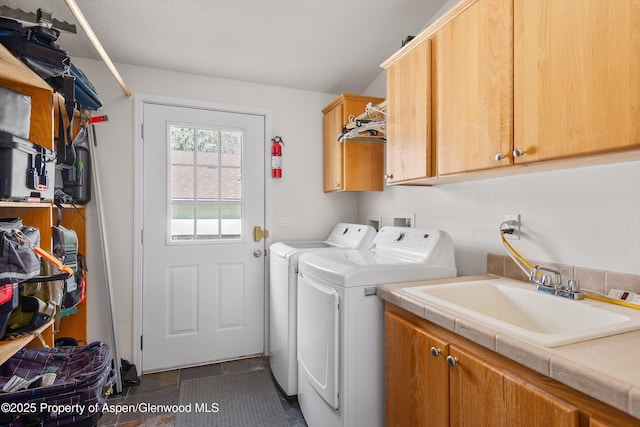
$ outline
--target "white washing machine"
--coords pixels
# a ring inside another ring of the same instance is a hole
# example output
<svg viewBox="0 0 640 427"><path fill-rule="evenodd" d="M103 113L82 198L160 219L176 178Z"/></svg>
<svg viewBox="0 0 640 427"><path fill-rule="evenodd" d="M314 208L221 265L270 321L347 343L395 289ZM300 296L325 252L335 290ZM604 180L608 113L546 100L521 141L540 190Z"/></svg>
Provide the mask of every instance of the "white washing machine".
<svg viewBox="0 0 640 427"><path fill-rule="evenodd" d="M377 234L369 250L345 250L322 253L311 252L300 256L298 282L298 400L304 417L310 427L373 427L385 425L385 384L384 307L383 300L376 296L376 287L380 284L457 276L453 244L450 236L443 231L397 227L384 227Z"/></svg>
<svg viewBox="0 0 640 427"><path fill-rule="evenodd" d="M351 248L368 248L376 234L376 230L372 226L344 223L338 223L325 241L299 241L277 242L270 246L270 274L269 311L270 315L269 354L269 359L272 372L279 385L288 396L293 396L297 394L296 325L296 319L298 259L303 253L311 251L324 251L339 250Z"/></svg>

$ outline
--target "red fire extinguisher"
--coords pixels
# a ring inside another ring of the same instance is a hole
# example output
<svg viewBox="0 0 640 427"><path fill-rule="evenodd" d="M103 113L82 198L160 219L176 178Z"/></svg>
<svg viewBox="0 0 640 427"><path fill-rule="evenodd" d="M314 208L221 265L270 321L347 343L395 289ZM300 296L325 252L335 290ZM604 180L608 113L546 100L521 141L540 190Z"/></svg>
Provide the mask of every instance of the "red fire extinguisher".
<svg viewBox="0 0 640 427"><path fill-rule="evenodd" d="M282 178L282 148L284 144L281 137L277 136L272 139L272 178Z"/></svg>

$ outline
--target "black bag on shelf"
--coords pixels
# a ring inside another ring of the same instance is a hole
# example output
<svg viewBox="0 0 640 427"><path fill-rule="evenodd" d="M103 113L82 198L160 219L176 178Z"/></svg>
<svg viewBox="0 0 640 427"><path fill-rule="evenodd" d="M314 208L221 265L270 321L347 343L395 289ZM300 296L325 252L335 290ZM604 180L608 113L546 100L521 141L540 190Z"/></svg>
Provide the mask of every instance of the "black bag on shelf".
<svg viewBox="0 0 640 427"><path fill-rule="evenodd" d="M14 309L9 318L6 334L20 334L33 331L41 327L55 317L54 333L58 331L62 304L64 293L64 279L67 273L57 274L56 267L45 259L41 258L40 275L19 284L20 301L18 306Z"/></svg>
<svg viewBox="0 0 640 427"><path fill-rule="evenodd" d="M55 43L59 34L57 30L39 26L29 27L23 27L19 22L4 18L0 18L0 42L8 49L55 89L62 90L62 77L68 69L71 61L67 53Z"/></svg>
<svg viewBox="0 0 640 427"><path fill-rule="evenodd" d="M25 348L19 351L0 367L0 389L9 391L0 391L0 402L14 404L0 413L0 425L10 425L14 427L24 427L34 425L48 427L67 425L79 427L96 425L101 415L102 409L115 381L115 372L111 366L111 350L104 342L94 342L84 346L57 347L51 348ZM49 407L63 408L63 404L66 410L55 411L45 410Z"/></svg>
<svg viewBox="0 0 640 427"><path fill-rule="evenodd" d="M91 198L91 161L90 157L88 137L86 128L82 128L76 137L73 141L72 145L75 152L75 162L72 168L67 168L61 169L61 173L63 184L63 191L73 199L73 203L84 205L90 202Z"/></svg>
<svg viewBox="0 0 640 427"><path fill-rule="evenodd" d="M38 228L23 225L21 218L5 218L0 220L0 284L19 283L34 277L38 275L40 271L40 259L33 249L31 245L38 246L40 242L40 232Z"/></svg>
<svg viewBox="0 0 640 427"><path fill-rule="evenodd" d="M94 111L100 110L103 105L97 94L96 90L81 70L73 66L67 52L63 50L56 44L59 34L58 30L41 26L24 27L17 21L5 18L0 18L0 42L16 56L20 59L42 78L49 83L54 90L64 94L65 98L71 97L70 102L78 102L82 108ZM69 82L75 87L75 94L70 93ZM65 79L67 84L65 88Z"/></svg>
<svg viewBox="0 0 640 427"><path fill-rule="evenodd" d="M84 290L85 274L84 257L78 253L78 240L76 232L61 226L52 226L53 236L53 253L63 264L72 268L74 273L73 275L65 280L64 289L64 296L62 302L62 308L70 308L79 304L84 299Z"/></svg>

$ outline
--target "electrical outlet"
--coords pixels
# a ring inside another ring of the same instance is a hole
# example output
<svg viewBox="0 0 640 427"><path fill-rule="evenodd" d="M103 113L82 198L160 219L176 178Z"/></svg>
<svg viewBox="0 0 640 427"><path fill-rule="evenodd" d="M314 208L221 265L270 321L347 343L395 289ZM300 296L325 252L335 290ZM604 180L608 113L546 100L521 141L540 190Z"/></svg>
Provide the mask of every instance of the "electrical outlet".
<svg viewBox="0 0 640 427"><path fill-rule="evenodd" d="M513 221L514 223L513 229L513 233L505 233L504 235L506 239L513 240L520 240L521 236L521 232L520 228L521 228L520 214L506 214L504 221ZM504 229L508 227L507 225L504 225L503 228Z"/></svg>
<svg viewBox="0 0 640 427"><path fill-rule="evenodd" d="M411 228L415 227L415 213L405 213L401 214L397 214L393 216L393 221L392 225L399 227L406 227Z"/></svg>

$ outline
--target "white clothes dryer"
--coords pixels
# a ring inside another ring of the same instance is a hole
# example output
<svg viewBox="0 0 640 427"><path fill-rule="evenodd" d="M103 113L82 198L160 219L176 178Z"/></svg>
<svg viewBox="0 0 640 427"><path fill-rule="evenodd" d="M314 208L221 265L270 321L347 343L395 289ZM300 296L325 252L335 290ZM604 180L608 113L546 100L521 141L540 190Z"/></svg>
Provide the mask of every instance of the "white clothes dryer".
<svg viewBox="0 0 640 427"><path fill-rule="evenodd" d="M322 253L313 252L302 255L299 260L298 294L298 401L304 417L309 427L373 427L385 425L385 384L384 307L383 300L376 296L376 287L380 284L457 276L453 244L450 236L443 231L397 227L384 227L378 232L369 250L345 250Z"/></svg>
<svg viewBox="0 0 640 427"><path fill-rule="evenodd" d="M296 324L298 258L304 253L311 251L321 251L342 250L352 248L368 248L376 234L376 230L372 227L367 225L344 223L338 223L325 241L293 241L273 243L270 247L269 335L269 359L272 372L274 377L281 388L289 397L297 394Z"/></svg>

